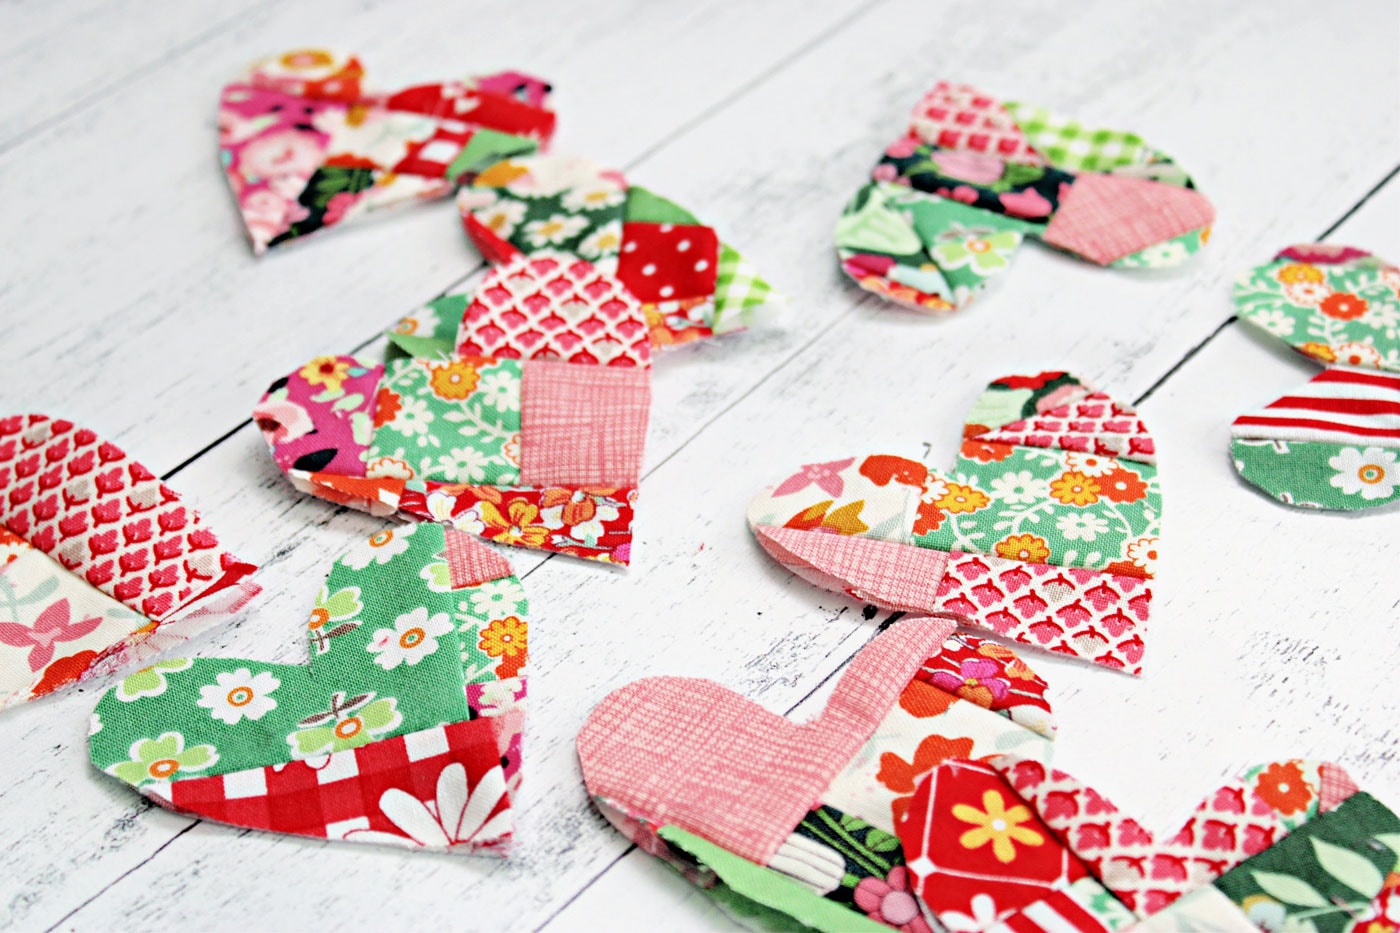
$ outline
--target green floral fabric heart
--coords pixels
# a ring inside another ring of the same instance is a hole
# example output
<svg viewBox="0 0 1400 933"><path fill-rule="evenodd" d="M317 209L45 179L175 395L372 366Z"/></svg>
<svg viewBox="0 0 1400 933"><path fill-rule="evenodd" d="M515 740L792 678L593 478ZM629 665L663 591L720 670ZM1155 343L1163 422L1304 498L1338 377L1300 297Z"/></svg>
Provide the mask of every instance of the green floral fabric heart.
<svg viewBox="0 0 1400 933"><path fill-rule="evenodd" d="M418 748L449 756L433 766L462 765L479 780L494 769L502 790L517 777L528 643L525 594L503 559L462 532L432 523L384 529L338 559L317 595L307 623L310 664L279 664L243 659L166 659L129 676L101 698L92 720L91 757L95 766L166 804L242 825L284 829L276 819L232 818L200 804L210 792L224 804L251 781L274 811L279 807L287 764L299 764L323 784L327 767L343 772L354 755L353 774L364 776L368 763L388 753L374 747L399 738L410 762ZM456 756L460 745L471 748L468 762ZM403 787L375 787L378 796ZM358 829L383 832L368 823Z"/></svg>

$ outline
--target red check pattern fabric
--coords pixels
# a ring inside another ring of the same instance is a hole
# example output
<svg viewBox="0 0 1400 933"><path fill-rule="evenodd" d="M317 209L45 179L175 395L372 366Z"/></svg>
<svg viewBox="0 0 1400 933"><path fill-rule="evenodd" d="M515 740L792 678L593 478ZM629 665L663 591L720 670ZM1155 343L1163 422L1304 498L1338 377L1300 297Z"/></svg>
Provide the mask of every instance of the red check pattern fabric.
<svg viewBox="0 0 1400 933"><path fill-rule="evenodd" d="M478 832L495 818L510 812L510 797L503 785L474 834L463 837L445 807L443 774L454 780L453 766L462 769L469 790L490 786L491 771L501 771L501 754L492 720L476 719L380 741L311 761L297 761L216 776L179 781L145 792L170 809L237 826L312 837L393 844L416 848L504 851L511 834L489 835ZM421 812L415 813L411 801L418 802Z"/></svg>

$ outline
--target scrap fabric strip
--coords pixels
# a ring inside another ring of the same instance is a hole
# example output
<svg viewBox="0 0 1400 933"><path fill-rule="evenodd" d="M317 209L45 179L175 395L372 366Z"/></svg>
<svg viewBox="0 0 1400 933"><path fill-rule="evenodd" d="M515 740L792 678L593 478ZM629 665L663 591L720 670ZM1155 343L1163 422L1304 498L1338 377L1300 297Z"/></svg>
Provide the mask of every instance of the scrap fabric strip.
<svg viewBox="0 0 1400 933"><path fill-rule="evenodd" d="M945 474L904 458L880 455L809 464L753 501L748 518L763 547L788 568L821 586L893 609L954 614L1009 639L1135 673L1141 671L1158 549L1162 505L1153 440L1134 410L1063 372L999 379L988 387L969 414L956 471Z"/></svg>
<svg viewBox="0 0 1400 933"><path fill-rule="evenodd" d="M1005 103L970 86L940 82L915 106L907 134L888 145L865 186L849 201L836 227L838 254L844 271L863 288L918 311L944 312L966 305L1008 269L1021 241L1028 236L1099 264L1133 268L1167 267L1184 263L1207 242L1215 210L1174 162L1133 134L1092 128L1025 104Z"/></svg>
<svg viewBox="0 0 1400 933"><path fill-rule="evenodd" d="M228 552L192 508L143 465L94 432L64 420L35 414L0 417L0 510L5 558L0 574L0 709L160 652L207 629L244 605L260 588L247 578L257 569Z"/></svg>
<svg viewBox="0 0 1400 933"><path fill-rule="evenodd" d="M312 656L309 665L286 665L239 659L166 659L131 675L102 697L92 719L90 745L94 766L175 809L236 825L349 840L435 847L499 848L510 833L509 798L519 781L528 642L525 594L503 558L456 530L431 523L383 530L336 561L305 623Z"/></svg>
<svg viewBox="0 0 1400 933"><path fill-rule="evenodd" d="M221 160L256 253L389 206L448 194L456 184L503 157L536 151L552 137L555 119L548 107L549 84L516 71L417 86L390 93L370 93L361 87L364 68L355 56L304 48L254 62L244 77L222 89L219 118Z"/></svg>
<svg viewBox="0 0 1400 933"><path fill-rule="evenodd" d="M1231 453L1236 469L1245 480L1289 505L1347 511L1374 508L1400 500L1400 305L1400 270L1359 249L1313 244L1285 249L1270 263L1244 274L1235 285L1235 301L1241 320L1328 367L1307 384L1253 412L1240 415L1232 425Z"/></svg>

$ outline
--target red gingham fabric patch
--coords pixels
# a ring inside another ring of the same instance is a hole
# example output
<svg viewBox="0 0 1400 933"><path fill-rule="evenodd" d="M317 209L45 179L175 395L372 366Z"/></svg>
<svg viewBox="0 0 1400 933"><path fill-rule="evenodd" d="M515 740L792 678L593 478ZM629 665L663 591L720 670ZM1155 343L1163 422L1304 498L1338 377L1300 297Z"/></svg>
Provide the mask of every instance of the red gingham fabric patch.
<svg viewBox="0 0 1400 933"><path fill-rule="evenodd" d="M488 719L476 719L387 739L311 761L299 761L213 776L187 779L167 785L148 785L140 789L169 809L236 826L297 835L356 841L356 833L384 833L406 847L431 846L431 840L413 838L385 812L382 806L387 792L398 791L426 804L435 800L441 774L451 765L463 767L469 788L478 789L489 772L501 767L501 752L493 723ZM472 848L496 848L507 842L507 837L465 839L456 844ZM503 788L500 797L486 814L489 818L510 809L510 798ZM393 839L371 836L361 841L394 843Z"/></svg>
<svg viewBox="0 0 1400 933"><path fill-rule="evenodd" d="M639 481L647 430L650 399L649 370L575 365L534 360L523 366L521 397L521 482L532 485L634 486Z"/></svg>

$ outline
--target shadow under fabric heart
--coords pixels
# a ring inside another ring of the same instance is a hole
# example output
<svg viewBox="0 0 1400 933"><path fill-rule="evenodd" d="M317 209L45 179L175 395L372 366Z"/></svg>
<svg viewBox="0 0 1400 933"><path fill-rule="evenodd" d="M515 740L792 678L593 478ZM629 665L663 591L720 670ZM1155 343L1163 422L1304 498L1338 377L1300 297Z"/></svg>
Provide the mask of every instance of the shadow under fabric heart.
<svg viewBox="0 0 1400 933"><path fill-rule="evenodd" d="M1302 244L1283 250L1269 263L1249 271L1236 282L1234 298L1240 320L1327 367L1306 384L1258 410L1238 416L1232 426L1231 455L1236 471L1248 482L1282 502L1297 507L1351 511L1379 508L1400 500L1400 306L1400 269L1362 250L1326 244Z"/></svg>
<svg viewBox="0 0 1400 933"><path fill-rule="evenodd" d="M259 60L238 80L222 88L219 113L220 159L256 254L402 204L445 196L482 168L508 156L533 152L547 144L554 131L555 115L548 107L550 84L528 75L512 72L413 86L394 92L372 93L360 85L365 70L356 56L319 49L298 49Z"/></svg>
<svg viewBox="0 0 1400 933"><path fill-rule="evenodd" d="M886 149L869 182L851 199L836 227L838 254L844 271L863 288L918 311L949 311L967 304L1010 267L1012 256L1027 236L1101 265L1131 268L1175 266L1185 262L1207 242L1215 211L1179 165L1132 133L1091 128L1031 105L1000 101L970 86L940 82L915 106L907 134Z"/></svg>
<svg viewBox="0 0 1400 933"><path fill-rule="evenodd" d="M991 383L969 414L955 471L947 474L906 458L884 455L856 456L806 466L752 500L747 519L763 549L782 565L815 585L885 608L946 615L1009 640L1140 674L1157 558L1162 505L1153 439L1133 409L1068 373L1048 372L1032 376L1008 376Z"/></svg>
<svg viewBox="0 0 1400 933"><path fill-rule="evenodd" d="M150 470L94 431L45 414L0 417L0 709L40 697L63 687L145 660L221 623L260 591L248 577L258 569L228 552L201 517Z"/></svg>
<svg viewBox="0 0 1400 933"><path fill-rule="evenodd" d="M328 839L450 851L505 853L514 827L511 801L520 781L528 641L525 594L505 559L464 533L429 522L383 530L337 559L319 592L306 626L312 656L308 665L225 658L167 658L129 676L102 697L91 720L90 753L94 766L171 810L237 826Z"/></svg>
<svg viewBox="0 0 1400 933"><path fill-rule="evenodd" d="M1289 759L1252 768L1208 796L1179 832L1160 841L1093 791L1047 765L1052 746L1044 683L1008 648L953 633L951 620L915 617L896 622L862 649L843 673L824 711L809 723L793 723L709 681L675 677L646 678L612 693L594 708L577 739L586 789L607 819L646 852L665 860L737 917L770 928L802 927L828 931L897 929L909 933L932 933L934 921L950 931L1256 930L1311 923L1320 931L1360 930L1400 909L1400 820L1332 764Z"/></svg>

